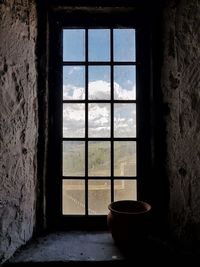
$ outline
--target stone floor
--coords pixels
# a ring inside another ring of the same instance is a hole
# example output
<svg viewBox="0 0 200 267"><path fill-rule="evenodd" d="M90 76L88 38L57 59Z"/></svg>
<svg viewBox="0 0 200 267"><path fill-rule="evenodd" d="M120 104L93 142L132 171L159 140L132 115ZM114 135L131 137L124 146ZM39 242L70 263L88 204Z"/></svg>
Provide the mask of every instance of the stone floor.
<svg viewBox="0 0 200 267"><path fill-rule="evenodd" d="M90 265L99 266L119 266L126 266L130 264L130 266L140 266L140 264L148 263L152 263L160 266L167 263L171 264L175 262L180 263L190 262L190 266L196 266L191 264L197 260L199 261L199 256L198 256L190 250L183 251L158 240L154 238L150 238L140 244L133 245L129 251L119 250L115 245L109 232L67 232L69 233L61 232L58 233L52 233L42 237L33 240L19 250L5 265L6 266L50 266L59 266L82 265L86 266Z"/></svg>

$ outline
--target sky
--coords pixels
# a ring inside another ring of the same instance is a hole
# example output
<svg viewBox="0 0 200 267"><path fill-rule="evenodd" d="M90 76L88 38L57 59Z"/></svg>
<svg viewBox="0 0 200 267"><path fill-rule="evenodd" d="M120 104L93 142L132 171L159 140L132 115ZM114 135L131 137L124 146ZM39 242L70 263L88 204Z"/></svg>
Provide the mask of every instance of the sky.
<svg viewBox="0 0 200 267"><path fill-rule="evenodd" d="M111 91L110 76L110 66L105 65L101 66L89 65L88 72L88 100L109 100ZM85 66L78 65L63 66L63 100L85 100ZM135 100L136 96L136 73L135 66L114 66L114 100ZM88 121L89 127L88 131L89 137L110 137L110 103L90 103L88 107ZM63 137L85 137L85 104L69 103L63 105ZM136 137L136 108L135 104L130 103L128 104L114 104L114 137ZM110 58L110 30L106 29L92 29L88 31L88 60L94 63L96 61L105 62L109 62ZM71 61L84 62L85 58L85 29L63 30L63 61ZM131 62L135 61L135 30L131 29L114 29L114 41L113 45L114 57L114 61L122 62L125 61Z"/></svg>
<svg viewBox="0 0 200 267"><path fill-rule="evenodd" d="M63 61L85 61L85 29L64 29L63 32ZM109 61L111 53L110 52L110 29L88 29L88 44L89 50L88 57L89 61ZM113 33L114 39L114 48L113 46L114 54L114 61L135 61L135 29L114 29Z"/></svg>

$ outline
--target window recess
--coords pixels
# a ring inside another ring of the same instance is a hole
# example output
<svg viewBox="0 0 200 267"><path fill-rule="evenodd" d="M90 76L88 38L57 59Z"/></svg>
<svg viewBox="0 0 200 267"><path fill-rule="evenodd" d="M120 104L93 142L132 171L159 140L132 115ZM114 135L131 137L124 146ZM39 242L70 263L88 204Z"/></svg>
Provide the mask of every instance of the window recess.
<svg viewBox="0 0 200 267"><path fill-rule="evenodd" d="M47 207L50 227L52 225L72 229L89 229L106 227L106 216L108 212L108 204L113 201L124 199L141 199L142 194L142 187L146 189L145 183L150 165L150 107L149 103L150 89L148 34L144 34L145 28L136 21L132 23L132 12L118 16L108 18L107 14L94 15L90 13L73 17L73 12L68 15L58 12L50 21L50 58L49 62L50 70L49 80L50 100L50 115L52 119L50 127L50 155L49 159Z"/></svg>

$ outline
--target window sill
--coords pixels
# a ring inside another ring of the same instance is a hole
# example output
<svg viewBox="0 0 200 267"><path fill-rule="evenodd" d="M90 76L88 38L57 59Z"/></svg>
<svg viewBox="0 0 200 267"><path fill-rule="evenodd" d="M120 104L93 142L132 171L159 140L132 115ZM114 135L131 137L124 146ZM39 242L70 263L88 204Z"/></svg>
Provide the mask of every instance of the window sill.
<svg viewBox="0 0 200 267"><path fill-rule="evenodd" d="M131 249L131 254L128 258L123 255L115 245L109 232L82 232L73 231L69 232L63 232L51 233L47 235L31 241L18 251L5 265L6 267L29 266L67 266L72 265L78 267L78 265L86 266L94 264L94 266L131 266L136 262L140 261L140 265L144 263L159 263L164 261L170 263L177 261L177 263L184 262L188 259L191 261L198 258L200 254L200 250L198 246L198 253L190 249L183 251L172 243L167 243L155 238L148 238L143 244L141 249Z"/></svg>
<svg viewBox="0 0 200 267"><path fill-rule="evenodd" d="M120 262L124 260L123 256L114 244L110 233L106 232L59 232L57 233L51 233L46 236L40 237L30 242L17 252L13 258L9 261L8 266L13 265L29 264L39 264L51 263L53 264L58 263L62 264L67 263L82 263L86 262L88 263L93 262L97 263L108 262Z"/></svg>

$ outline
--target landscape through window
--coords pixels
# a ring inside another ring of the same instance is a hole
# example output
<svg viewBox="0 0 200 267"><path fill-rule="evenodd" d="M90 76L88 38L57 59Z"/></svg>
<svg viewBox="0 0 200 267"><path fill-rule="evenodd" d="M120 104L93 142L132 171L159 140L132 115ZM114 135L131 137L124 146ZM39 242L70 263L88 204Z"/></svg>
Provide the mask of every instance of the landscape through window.
<svg viewBox="0 0 200 267"><path fill-rule="evenodd" d="M137 64L136 60L135 29L131 28L119 29L63 29L63 61L62 65L63 89L63 96L62 107L63 113L62 128L62 215L106 215L108 211L108 204L112 201L124 199L137 199L137 137L136 112L137 108L136 89L136 70Z"/></svg>

